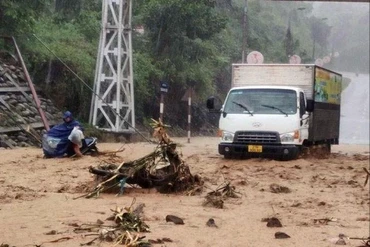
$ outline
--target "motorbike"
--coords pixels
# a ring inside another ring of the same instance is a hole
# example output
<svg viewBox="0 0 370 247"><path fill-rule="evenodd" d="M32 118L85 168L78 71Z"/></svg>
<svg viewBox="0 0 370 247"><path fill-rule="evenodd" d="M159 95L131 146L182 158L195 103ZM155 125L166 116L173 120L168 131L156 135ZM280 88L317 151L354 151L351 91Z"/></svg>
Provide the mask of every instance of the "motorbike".
<svg viewBox="0 0 370 247"><path fill-rule="evenodd" d="M65 137L54 137L44 133L42 140L42 147L45 158L66 157L74 157L75 153L72 146L70 141ZM82 145L80 148L80 150L83 155L88 154L98 154L98 149L96 145L97 143L97 138L93 137L86 137L80 141L82 141Z"/></svg>

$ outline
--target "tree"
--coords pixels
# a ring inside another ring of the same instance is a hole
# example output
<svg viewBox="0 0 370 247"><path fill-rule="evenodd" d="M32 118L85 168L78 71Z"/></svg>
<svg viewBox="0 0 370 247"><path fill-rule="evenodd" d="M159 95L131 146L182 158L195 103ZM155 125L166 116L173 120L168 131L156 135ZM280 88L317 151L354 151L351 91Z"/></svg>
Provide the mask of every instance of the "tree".
<svg viewBox="0 0 370 247"><path fill-rule="evenodd" d="M285 47L286 57L288 58L293 55L294 51L294 44L293 37L291 32L291 28L290 21L289 22L285 39Z"/></svg>
<svg viewBox="0 0 370 247"><path fill-rule="evenodd" d="M177 0L154 0L156 1L145 2L140 11L141 21L144 24L145 34L141 37L148 46L146 50L150 55L157 71L162 71L160 77L153 78L149 83L154 84L158 89L159 81L166 80L170 85L170 90L165 99L173 102L180 99L184 93L187 87L187 82L192 80L197 82L195 86L198 93L209 92L213 87L213 80L215 72L219 67L222 60L222 55L218 51L217 46L213 41L218 34L222 32L226 25L226 20L225 16L218 12L212 2L207 0L191 0L187 1ZM178 104L171 104L173 113L182 111L182 106ZM176 120L175 113L173 119Z"/></svg>
<svg viewBox="0 0 370 247"><path fill-rule="evenodd" d="M49 0L8 0L6 1L0 1L0 35L13 36L23 36L28 33L32 31L36 21L45 13L48 13L48 9L50 2Z"/></svg>

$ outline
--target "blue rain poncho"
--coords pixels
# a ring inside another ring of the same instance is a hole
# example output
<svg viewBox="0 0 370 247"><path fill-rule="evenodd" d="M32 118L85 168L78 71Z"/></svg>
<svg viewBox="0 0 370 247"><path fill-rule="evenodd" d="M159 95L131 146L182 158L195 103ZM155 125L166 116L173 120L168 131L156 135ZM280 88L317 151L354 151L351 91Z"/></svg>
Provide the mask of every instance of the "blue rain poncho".
<svg viewBox="0 0 370 247"><path fill-rule="evenodd" d="M44 155L47 157L61 157L70 152L70 148L71 143L68 138L74 128L75 127L79 127L82 131L83 129L79 122L75 120L71 120L71 121L67 123L65 122L61 124L56 125L47 132L43 137L43 143L42 143Z"/></svg>

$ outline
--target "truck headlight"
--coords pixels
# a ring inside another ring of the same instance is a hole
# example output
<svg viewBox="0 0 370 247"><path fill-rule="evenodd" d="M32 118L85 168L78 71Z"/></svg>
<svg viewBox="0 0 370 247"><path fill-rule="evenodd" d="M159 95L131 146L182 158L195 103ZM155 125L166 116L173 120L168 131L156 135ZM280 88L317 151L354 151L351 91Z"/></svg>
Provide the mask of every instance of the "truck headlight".
<svg viewBox="0 0 370 247"><path fill-rule="evenodd" d="M221 138L223 142L233 142L234 137L234 133L229 132L225 131L222 131L222 135Z"/></svg>
<svg viewBox="0 0 370 247"><path fill-rule="evenodd" d="M295 130L294 132L286 133L280 135L280 138L281 142L293 142L296 140L294 139L299 139L299 130Z"/></svg>
<svg viewBox="0 0 370 247"><path fill-rule="evenodd" d="M286 134L280 135L280 138L281 142L294 142L294 136L292 132L292 134L288 133Z"/></svg>

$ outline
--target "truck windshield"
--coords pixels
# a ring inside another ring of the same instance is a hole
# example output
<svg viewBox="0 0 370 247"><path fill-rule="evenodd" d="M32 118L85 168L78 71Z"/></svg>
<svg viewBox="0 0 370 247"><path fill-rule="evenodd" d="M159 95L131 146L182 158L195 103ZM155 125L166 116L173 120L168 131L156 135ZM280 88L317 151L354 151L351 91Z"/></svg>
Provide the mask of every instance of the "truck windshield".
<svg viewBox="0 0 370 247"><path fill-rule="evenodd" d="M228 113L241 114L280 114L289 115L296 114L297 110L297 96L296 91L287 89L267 89L262 88L258 89L238 89L232 90L229 94L224 108L224 112Z"/></svg>

